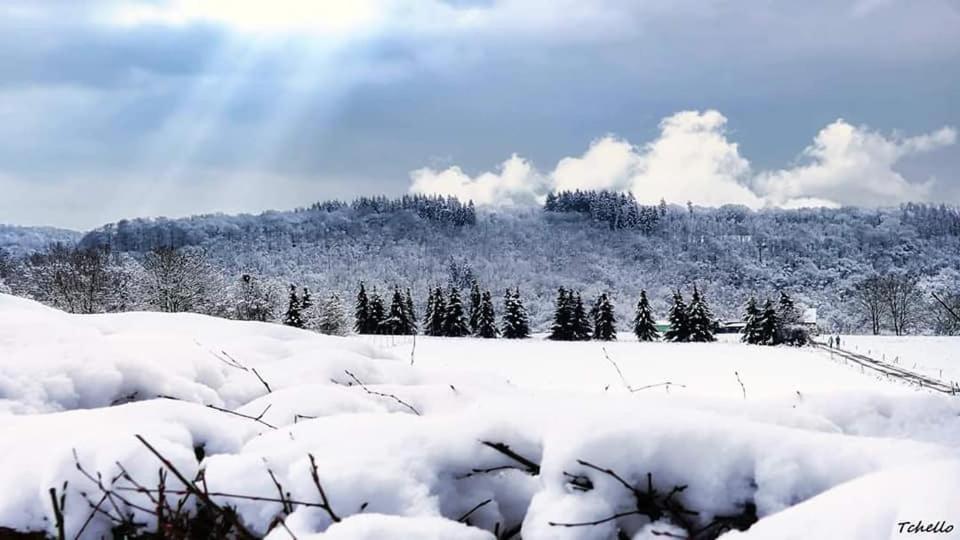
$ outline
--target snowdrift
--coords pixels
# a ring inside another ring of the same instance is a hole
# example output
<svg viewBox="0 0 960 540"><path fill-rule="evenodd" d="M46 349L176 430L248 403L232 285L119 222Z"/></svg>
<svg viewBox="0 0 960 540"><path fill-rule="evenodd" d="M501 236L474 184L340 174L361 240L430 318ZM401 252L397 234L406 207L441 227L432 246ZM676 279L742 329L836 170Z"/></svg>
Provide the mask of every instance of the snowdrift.
<svg viewBox="0 0 960 540"><path fill-rule="evenodd" d="M541 388L500 369L485 370L482 358L452 367L444 364L487 345L475 340L423 340L413 367L406 347L386 352L362 338L335 338L268 324L236 322L185 314L70 315L0 294L0 479L0 529L97 539L124 526L153 531L166 518L157 512L159 491L192 516L209 512L254 538L616 538L662 538L666 534L699 538L881 538L897 536L900 520L951 521L960 528L960 480L960 443L960 399L911 391L871 379L868 386L812 392L801 396L729 397L708 394L626 392L610 365L597 358L596 369L608 382L581 392L572 387ZM522 342L509 360L519 366L547 358L565 344ZM805 370L837 369L829 359L804 355ZM726 361L697 348L702 363ZM758 354L744 346L726 345L735 354ZM510 344L499 341L500 362L511 353ZM780 349L760 349L775 359ZM763 387L757 371L750 385Z"/></svg>

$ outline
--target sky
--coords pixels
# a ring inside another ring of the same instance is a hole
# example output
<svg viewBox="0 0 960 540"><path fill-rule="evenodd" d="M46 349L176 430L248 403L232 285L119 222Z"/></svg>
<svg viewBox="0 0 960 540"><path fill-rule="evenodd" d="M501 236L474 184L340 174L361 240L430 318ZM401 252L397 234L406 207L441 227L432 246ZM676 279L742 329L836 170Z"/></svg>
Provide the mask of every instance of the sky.
<svg viewBox="0 0 960 540"><path fill-rule="evenodd" d="M742 204L752 208L850 205L889 206L908 201L960 203L960 0L350 0L43 0L4 0L0 5L0 222L86 229L127 217L287 209L326 199L411 192L452 194L490 205L535 205L550 189L630 189L641 202Z"/></svg>

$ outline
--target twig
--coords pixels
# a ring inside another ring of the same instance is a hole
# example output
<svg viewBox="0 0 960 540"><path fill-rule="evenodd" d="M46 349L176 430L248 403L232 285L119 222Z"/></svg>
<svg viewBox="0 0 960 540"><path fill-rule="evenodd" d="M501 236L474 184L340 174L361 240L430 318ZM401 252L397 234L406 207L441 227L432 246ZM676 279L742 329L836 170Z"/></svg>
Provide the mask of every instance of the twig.
<svg viewBox="0 0 960 540"><path fill-rule="evenodd" d="M263 416L272 405L271 403L256 417L235 411L208 404L207 407L217 411L222 412L244 418L257 422L271 429L278 429L277 427L267 422L262 420Z"/></svg>
<svg viewBox="0 0 960 540"><path fill-rule="evenodd" d="M602 347L602 351L606 359L612 364L620 378L620 379L627 391L631 392L633 391L629 383L622 372L618 365L609 355L605 347Z"/></svg>
<svg viewBox="0 0 960 540"><path fill-rule="evenodd" d="M321 498L321 503L320 507L324 509L333 522L340 522L341 518L333 511L325 492L320 482L318 470L313 454L308 454L311 468L311 477L318 491Z"/></svg>
<svg viewBox="0 0 960 540"><path fill-rule="evenodd" d="M958 321L960 321L960 316L950 307L935 293L931 293L936 300Z"/></svg>
<svg viewBox="0 0 960 540"><path fill-rule="evenodd" d="M481 441L482 444L504 455L522 465L525 472L535 476L540 474L540 465L510 449L508 445L504 443L485 441Z"/></svg>
<svg viewBox="0 0 960 540"><path fill-rule="evenodd" d="M465 513L458 518L457 521L463 523L468 519L470 515L484 506L490 503L494 499L486 499L473 507Z"/></svg>
<svg viewBox="0 0 960 540"><path fill-rule="evenodd" d="M422 414L414 407L393 394L388 394L374 391L369 389L364 383L348 370L344 370L349 377L368 394L391 399L402 405L411 411L416 415L420 416Z"/></svg>
<svg viewBox="0 0 960 540"><path fill-rule="evenodd" d="M139 433L134 436L152 453L158 458L161 462L185 487L189 491L212 509L216 513L230 521L240 537L252 540L256 537L247 530L233 513L224 510L212 500L205 489L201 491L195 484L189 480L165 457L161 454Z"/></svg>
<svg viewBox="0 0 960 540"><path fill-rule="evenodd" d="M547 523L551 526L568 527L581 527L598 525L624 517L632 515L638 515L642 513L637 510L631 510L633 511L621 512L598 520L582 522L556 522L550 521Z"/></svg>
<svg viewBox="0 0 960 540"><path fill-rule="evenodd" d="M289 515L294 510L287 497L288 497L289 493L285 494L282 486L271 469L267 468L267 472L276 488L281 501L283 512Z"/></svg>
<svg viewBox="0 0 960 540"><path fill-rule="evenodd" d="M262 377L255 368L251 368L250 371L254 374L267 390L267 394L272 392L272 390L270 386Z"/></svg>
<svg viewBox="0 0 960 540"><path fill-rule="evenodd" d="M744 384L740 378L740 377L737 371L734 371L735 375L739 384L740 384L742 391L744 400L745 399L747 399L747 392Z"/></svg>
<svg viewBox="0 0 960 540"><path fill-rule="evenodd" d="M668 391L671 386L676 386L686 388L686 385L677 383L674 383L670 381L667 381L659 383L633 388L629 391L636 392L648 389L662 386L666 387Z"/></svg>
<svg viewBox="0 0 960 540"><path fill-rule="evenodd" d="M410 357L410 365L413 366L415 361L416 340L417 336L414 332L413 337L411 350Z"/></svg>
<svg viewBox="0 0 960 540"><path fill-rule="evenodd" d="M64 500L62 496L58 501L56 488L50 488L49 493L52 505L57 528L57 540L65 540L66 536L65 535L63 509L63 504ZM66 489L66 484L64 484L64 496Z"/></svg>

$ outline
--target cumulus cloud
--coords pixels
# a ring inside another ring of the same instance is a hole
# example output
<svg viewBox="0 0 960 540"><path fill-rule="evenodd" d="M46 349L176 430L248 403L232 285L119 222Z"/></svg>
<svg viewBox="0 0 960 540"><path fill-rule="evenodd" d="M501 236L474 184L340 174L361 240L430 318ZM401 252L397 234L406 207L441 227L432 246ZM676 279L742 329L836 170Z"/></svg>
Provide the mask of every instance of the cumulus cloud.
<svg viewBox="0 0 960 540"><path fill-rule="evenodd" d="M802 156L807 162L792 168L762 173L755 180L755 188L773 205L797 205L796 199L817 199L835 204L884 205L910 200L919 201L929 200L934 180L911 182L893 168L905 157L935 150L955 143L957 134L954 128L943 128L928 134L908 138L888 137L862 126L855 126L839 119L821 130L816 136L812 145L803 150Z"/></svg>
<svg viewBox="0 0 960 540"><path fill-rule="evenodd" d="M716 110L679 112L661 120L660 133L654 140L639 146L611 135L594 141L581 156L561 158L550 173L540 174L530 162L515 155L501 165L498 171L471 177L455 166L443 171L423 169L411 173L413 192L447 194L470 199L482 204L518 204L539 201L549 190L602 189L633 192L640 202L655 203L662 198L675 203L691 202L707 206L739 204L753 208L776 206L789 208L812 207L834 207L846 204L873 206L895 204L907 200L928 201L933 180L917 183L908 180L893 168L903 158L942 148L956 143L956 130L948 127L915 137L885 136L862 126L854 126L841 119L823 128L802 154L804 162L794 167L754 174L749 161L739 153L738 145L726 136L727 119Z"/></svg>
<svg viewBox="0 0 960 540"><path fill-rule="evenodd" d="M533 166L530 162L515 154L503 162L496 172L485 172L475 177L468 176L460 167L454 166L444 170L435 170L427 167L411 172L412 185L410 190L415 193L436 193L446 195L453 195L465 200L469 199L479 204L532 204L536 202L550 190L550 184Z"/></svg>
<svg viewBox="0 0 960 540"><path fill-rule="evenodd" d="M750 163L738 153L738 145L728 140L725 133L727 119L717 111L710 110L705 112L687 111L677 113L660 122L661 136L644 147L639 156L639 167L632 183L632 189L639 201L654 202L662 198L677 202L690 201L697 204L715 206L730 203L741 204L756 208L764 203L743 183L749 179Z"/></svg>

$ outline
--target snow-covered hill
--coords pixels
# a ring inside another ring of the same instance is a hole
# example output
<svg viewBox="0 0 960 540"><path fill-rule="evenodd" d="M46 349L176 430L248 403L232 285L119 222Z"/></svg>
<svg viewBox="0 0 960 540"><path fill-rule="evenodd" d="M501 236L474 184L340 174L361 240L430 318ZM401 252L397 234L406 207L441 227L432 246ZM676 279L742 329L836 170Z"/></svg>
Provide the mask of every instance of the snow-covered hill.
<svg viewBox="0 0 960 540"><path fill-rule="evenodd" d="M901 521L952 522L956 536L960 524L960 458L960 398L931 394L862 373L815 351L720 344L555 343L538 340L412 339L322 336L276 325L230 321L201 316L146 313L71 316L16 297L0 295L0 512L0 528L33 531L96 538L123 523L156 528L157 486L186 499L185 510L236 507L239 527L254 536L344 538L612 538L619 530L631 538L662 538L665 533L710 538L726 528L758 522L735 538L895 538Z"/></svg>

